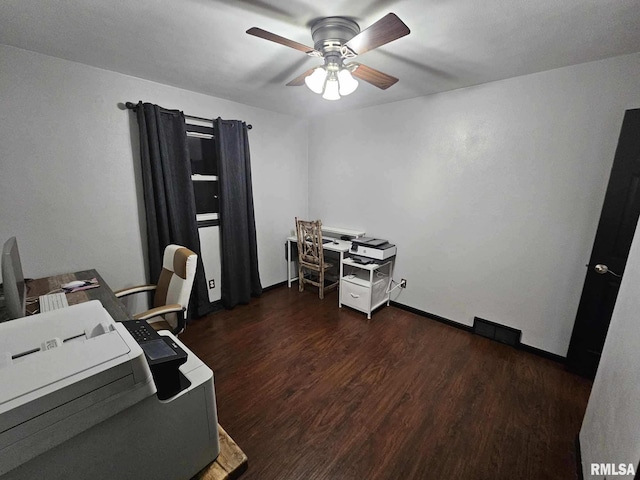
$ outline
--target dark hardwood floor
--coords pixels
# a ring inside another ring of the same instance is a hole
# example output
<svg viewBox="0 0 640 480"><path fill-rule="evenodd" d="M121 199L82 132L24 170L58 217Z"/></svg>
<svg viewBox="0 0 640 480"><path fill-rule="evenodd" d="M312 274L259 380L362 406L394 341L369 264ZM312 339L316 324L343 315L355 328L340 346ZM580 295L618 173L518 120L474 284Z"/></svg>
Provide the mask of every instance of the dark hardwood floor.
<svg viewBox="0 0 640 480"><path fill-rule="evenodd" d="M335 290L320 301L314 288L301 293L281 286L246 305L192 322L180 339L214 370L219 422L247 454L250 467L241 479L492 479L576 479L575 437L580 427L592 383L566 371L561 364L392 307L382 307L368 322L365 315L347 308L339 309Z"/></svg>

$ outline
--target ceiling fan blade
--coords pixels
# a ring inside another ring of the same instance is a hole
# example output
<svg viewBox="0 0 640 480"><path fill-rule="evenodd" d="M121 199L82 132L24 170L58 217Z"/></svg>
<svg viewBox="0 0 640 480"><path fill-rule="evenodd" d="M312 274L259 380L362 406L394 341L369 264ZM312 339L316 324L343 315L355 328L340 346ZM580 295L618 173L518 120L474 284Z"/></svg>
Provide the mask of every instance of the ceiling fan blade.
<svg viewBox="0 0 640 480"><path fill-rule="evenodd" d="M286 86L301 86L305 84L305 78L311 74L318 67L315 67L308 70L302 74L292 80L288 83L287 82Z"/></svg>
<svg viewBox="0 0 640 480"><path fill-rule="evenodd" d="M399 79L362 64L353 62L346 66L350 67L354 65L356 66L355 70L352 70L352 75L377 87L384 90L395 84Z"/></svg>
<svg viewBox="0 0 640 480"><path fill-rule="evenodd" d="M402 37L410 33L409 29L394 13L390 13L354 37L345 44L351 51L359 55Z"/></svg>
<svg viewBox="0 0 640 480"><path fill-rule="evenodd" d="M252 27L245 33L267 40L301 51L311 56L323 56L313 48L291 40L281 36L256 27Z"/></svg>

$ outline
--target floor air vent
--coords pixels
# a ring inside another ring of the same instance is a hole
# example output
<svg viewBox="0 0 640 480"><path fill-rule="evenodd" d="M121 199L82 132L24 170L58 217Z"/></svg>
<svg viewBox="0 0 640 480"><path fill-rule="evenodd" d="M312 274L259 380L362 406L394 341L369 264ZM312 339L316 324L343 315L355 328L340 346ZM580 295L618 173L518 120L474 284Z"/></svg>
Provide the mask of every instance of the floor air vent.
<svg viewBox="0 0 640 480"><path fill-rule="evenodd" d="M482 319L478 317L474 317L473 331L477 334L517 348L520 344L521 336L522 332L519 330L492 322Z"/></svg>

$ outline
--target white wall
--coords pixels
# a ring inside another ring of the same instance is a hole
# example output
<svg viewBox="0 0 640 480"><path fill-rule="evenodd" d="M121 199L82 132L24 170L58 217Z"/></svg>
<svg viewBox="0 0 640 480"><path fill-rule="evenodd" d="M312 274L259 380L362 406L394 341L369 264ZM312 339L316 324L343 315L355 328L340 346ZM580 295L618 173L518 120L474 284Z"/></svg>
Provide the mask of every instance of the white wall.
<svg viewBox="0 0 640 480"><path fill-rule="evenodd" d="M118 102L142 100L198 116L243 120L254 125L250 137L260 273L264 287L286 280L283 240L300 206L307 207L307 123L303 120L111 72L6 46L0 46L0 241L17 235L25 276L37 277L95 267L113 289L144 282L146 242L139 170L137 122L132 111L118 109Z"/></svg>
<svg viewBox="0 0 640 480"><path fill-rule="evenodd" d="M546 72L317 119L309 123L309 216L321 218L325 224L366 229L368 235L388 239L399 246L395 279L407 278L409 287L398 296L396 301L470 326L474 315L523 330L523 343L560 355L566 354L598 219L625 109L640 107L640 55L635 54Z"/></svg>
<svg viewBox="0 0 640 480"><path fill-rule="evenodd" d="M207 254L202 256L203 266L208 287L210 282L213 281L215 285L213 289L208 288L208 296L211 303L221 299L221 278L222 274L221 270L220 234L220 226L209 226L198 228L201 250Z"/></svg>
<svg viewBox="0 0 640 480"><path fill-rule="evenodd" d="M591 475L591 463L611 463L637 466L640 459L640 385L637 378L640 367L640 294L640 229L637 228L613 314L598 370L594 382L580 433L580 440L584 475L586 479L602 479L603 475ZM632 476L615 478L635 478Z"/></svg>

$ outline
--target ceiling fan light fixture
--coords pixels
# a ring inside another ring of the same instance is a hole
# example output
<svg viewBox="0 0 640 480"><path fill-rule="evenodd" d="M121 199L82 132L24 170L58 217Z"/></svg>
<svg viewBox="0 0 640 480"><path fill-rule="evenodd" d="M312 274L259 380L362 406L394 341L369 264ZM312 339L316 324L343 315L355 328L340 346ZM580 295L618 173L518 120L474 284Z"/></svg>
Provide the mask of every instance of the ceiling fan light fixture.
<svg viewBox="0 0 640 480"><path fill-rule="evenodd" d="M311 26L311 35L314 42L313 48L257 27L249 28L246 33L302 52L313 58L324 58L324 66L309 69L286 84L288 86L299 86L306 84L313 92L321 95L326 99L336 100L355 91L359 83L351 76L355 71L357 78L383 90L385 90L398 82L397 78L359 63L352 62L345 66L343 62L396 40L410 33L409 28L393 13L389 13L364 30L350 17L337 16L320 18L314 21Z"/></svg>
<svg viewBox="0 0 640 480"><path fill-rule="evenodd" d="M355 91L358 86L359 82L355 79L353 77L351 73L348 69L344 68L338 73L339 89L339 94L343 96L349 95Z"/></svg>
<svg viewBox="0 0 640 480"><path fill-rule="evenodd" d="M310 90L318 94L322 94L323 92L325 81L327 74L326 70L322 67L317 67L311 75L308 75L305 79L305 83Z"/></svg>
<svg viewBox="0 0 640 480"><path fill-rule="evenodd" d="M340 99L339 86L338 78L334 75L329 74L322 97L327 100L336 100Z"/></svg>

